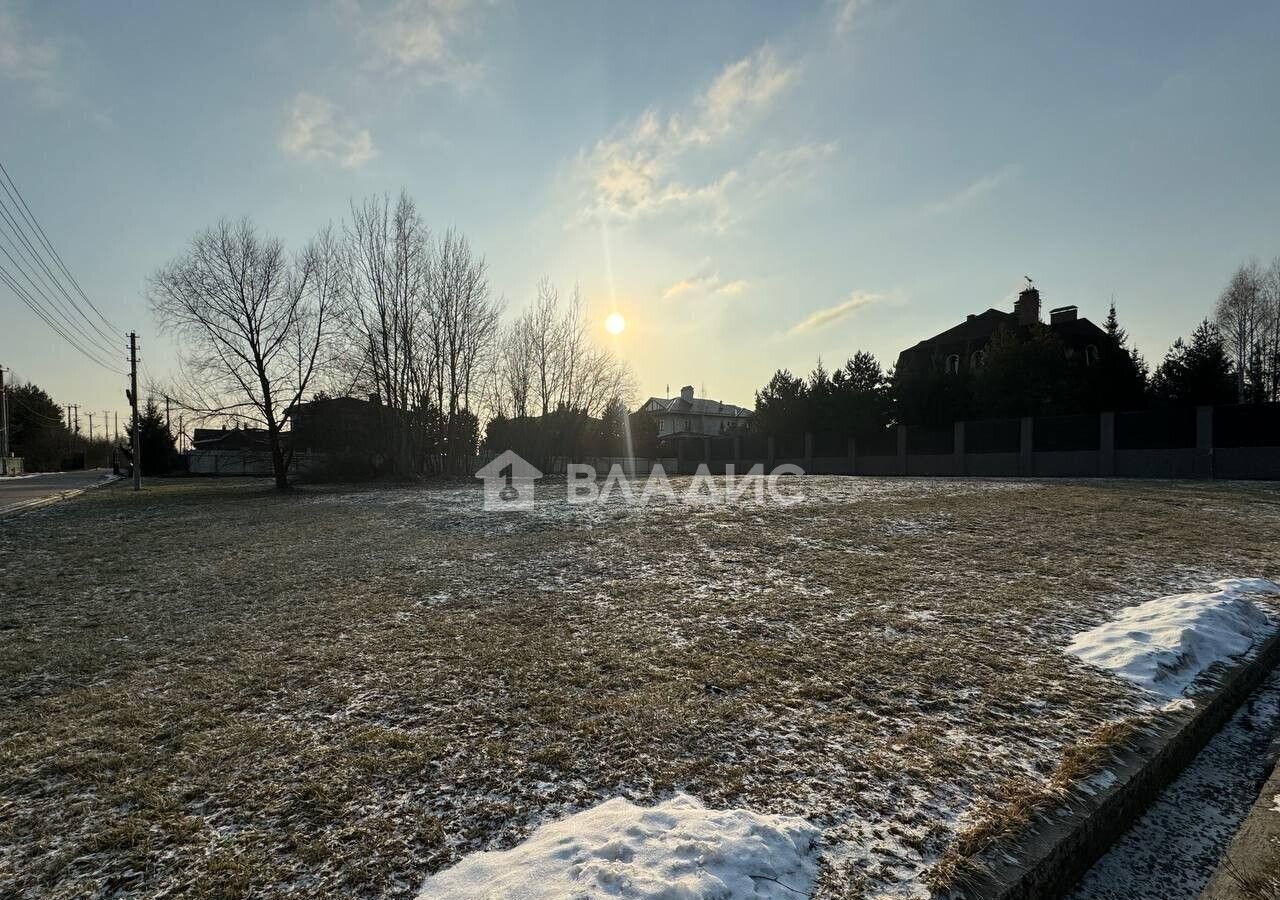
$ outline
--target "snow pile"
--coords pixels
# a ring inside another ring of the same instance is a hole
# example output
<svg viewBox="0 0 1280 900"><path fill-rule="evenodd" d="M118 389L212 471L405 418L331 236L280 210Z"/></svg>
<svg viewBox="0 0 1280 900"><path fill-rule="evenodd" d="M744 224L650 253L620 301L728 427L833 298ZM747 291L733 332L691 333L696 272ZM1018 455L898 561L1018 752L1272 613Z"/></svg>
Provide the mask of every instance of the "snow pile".
<svg viewBox="0 0 1280 900"><path fill-rule="evenodd" d="M1266 614L1250 601L1247 595L1280 594L1280 584L1264 579L1230 579L1214 582L1210 591L1166 596L1124 609L1112 620L1075 636L1066 651L1091 665L1110 670L1119 676L1166 698L1181 697L1199 674L1214 663L1243 654L1253 646L1255 640L1273 627Z"/></svg>
<svg viewBox="0 0 1280 900"><path fill-rule="evenodd" d="M799 817L757 814L744 809L710 810L695 798L678 793L674 798L651 808L639 807L620 797L539 828L512 850L473 853L452 868L427 879L417 900L480 898L487 900L548 900L601 897L673 900L808 897L816 874L817 829Z"/></svg>

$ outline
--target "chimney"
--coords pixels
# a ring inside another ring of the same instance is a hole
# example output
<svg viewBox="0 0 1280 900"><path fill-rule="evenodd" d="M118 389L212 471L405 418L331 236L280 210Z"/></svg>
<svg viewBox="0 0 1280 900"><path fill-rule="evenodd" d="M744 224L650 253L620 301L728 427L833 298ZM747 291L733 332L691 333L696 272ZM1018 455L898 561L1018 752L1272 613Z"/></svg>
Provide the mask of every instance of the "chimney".
<svg viewBox="0 0 1280 900"><path fill-rule="evenodd" d="M687 402L692 402L694 398L694 388L690 385L682 386L680 393L681 399Z"/></svg>
<svg viewBox="0 0 1280 900"><path fill-rule="evenodd" d="M1072 305L1052 309L1050 312L1050 320L1051 324L1056 324L1068 322L1072 322L1077 320L1078 311L1076 306Z"/></svg>
<svg viewBox="0 0 1280 900"><path fill-rule="evenodd" d="M966 318L966 321L972 321L976 319L976 314L968 314Z"/></svg>
<svg viewBox="0 0 1280 900"><path fill-rule="evenodd" d="M1025 326L1040 322L1040 296L1038 290L1033 287L1028 287L1020 292L1015 308L1019 323Z"/></svg>

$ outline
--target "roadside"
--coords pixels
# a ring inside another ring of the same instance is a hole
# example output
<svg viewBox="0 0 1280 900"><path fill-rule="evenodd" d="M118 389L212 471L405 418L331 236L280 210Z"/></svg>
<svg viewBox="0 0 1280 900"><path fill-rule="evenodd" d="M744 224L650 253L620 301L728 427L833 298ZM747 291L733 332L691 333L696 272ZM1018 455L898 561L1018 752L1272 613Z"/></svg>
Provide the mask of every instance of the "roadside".
<svg viewBox="0 0 1280 900"><path fill-rule="evenodd" d="M1280 897L1280 762L1278 762L1241 827L1237 832L1200 900L1275 900ZM1280 757L1280 734L1276 734L1269 750L1269 759Z"/></svg>
<svg viewBox="0 0 1280 900"><path fill-rule="evenodd" d="M1194 900L1204 888L1257 794L1257 788L1276 761L1275 752L1280 746L1273 738L1280 729L1280 669L1274 670L1173 784L1153 802L1139 821L1094 865L1071 894L1071 900ZM1216 900L1277 897L1276 893L1214 893ZM1273 842L1280 834L1280 812L1271 812ZM1241 854L1241 861L1255 862L1256 852ZM1271 844L1271 867L1274 872L1276 845Z"/></svg>
<svg viewBox="0 0 1280 900"><path fill-rule="evenodd" d="M91 469L78 471L34 474L0 479L0 519L8 518L33 508L77 495L85 490L112 482L116 477L107 469Z"/></svg>

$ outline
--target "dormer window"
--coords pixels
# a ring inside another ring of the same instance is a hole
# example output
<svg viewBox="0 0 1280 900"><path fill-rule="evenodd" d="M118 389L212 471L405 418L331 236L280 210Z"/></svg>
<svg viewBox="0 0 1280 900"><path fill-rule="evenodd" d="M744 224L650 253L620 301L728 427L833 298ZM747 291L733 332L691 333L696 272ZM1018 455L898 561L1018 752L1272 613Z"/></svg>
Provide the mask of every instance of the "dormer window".
<svg viewBox="0 0 1280 900"><path fill-rule="evenodd" d="M975 350L970 357L970 368L973 370L981 369L983 367L985 360L985 350Z"/></svg>
<svg viewBox="0 0 1280 900"><path fill-rule="evenodd" d="M958 374L960 369L960 358L958 354L952 354L947 357L945 371L949 374Z"/></svg>

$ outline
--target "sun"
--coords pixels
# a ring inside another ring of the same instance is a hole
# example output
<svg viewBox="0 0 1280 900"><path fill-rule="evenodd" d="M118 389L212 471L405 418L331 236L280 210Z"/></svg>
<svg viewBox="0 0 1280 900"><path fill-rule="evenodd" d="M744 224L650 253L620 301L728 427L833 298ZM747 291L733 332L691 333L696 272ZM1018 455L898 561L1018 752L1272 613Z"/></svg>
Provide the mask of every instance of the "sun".
<svg viewBox="0 0 1280 900"><path fill-rule="evenodd" d="M626 327L626 319L620 314L615 312L609 315L605 321L605 327L608 332L615 335L622 333Z"/></svg>

